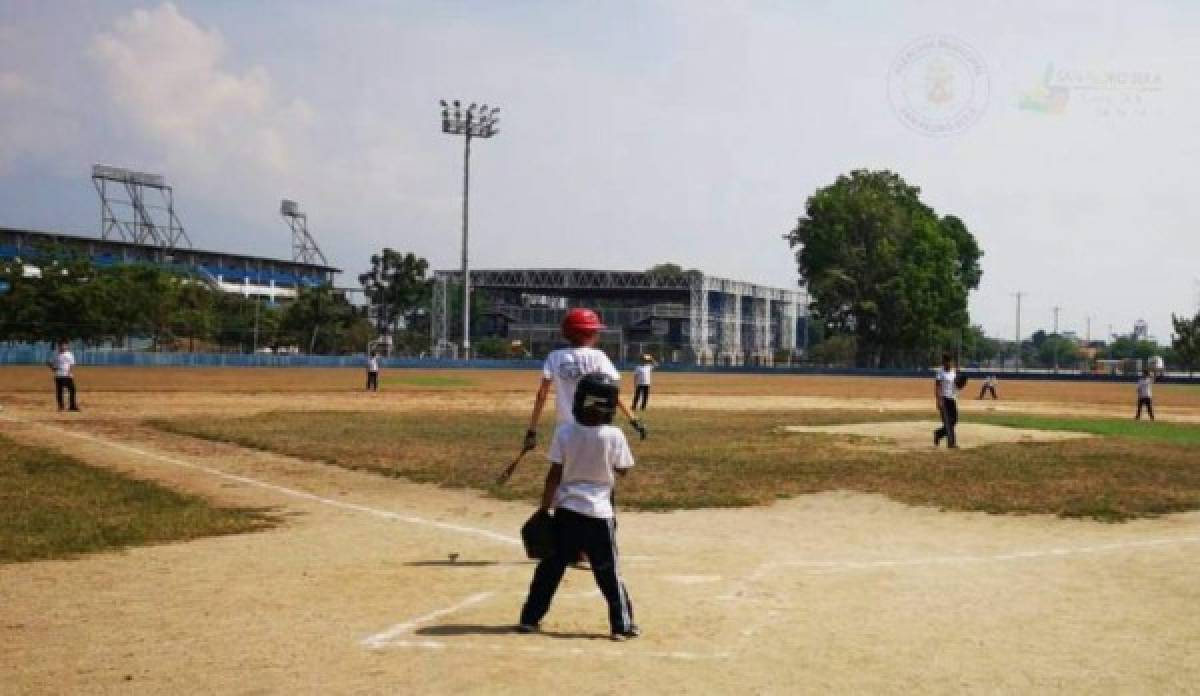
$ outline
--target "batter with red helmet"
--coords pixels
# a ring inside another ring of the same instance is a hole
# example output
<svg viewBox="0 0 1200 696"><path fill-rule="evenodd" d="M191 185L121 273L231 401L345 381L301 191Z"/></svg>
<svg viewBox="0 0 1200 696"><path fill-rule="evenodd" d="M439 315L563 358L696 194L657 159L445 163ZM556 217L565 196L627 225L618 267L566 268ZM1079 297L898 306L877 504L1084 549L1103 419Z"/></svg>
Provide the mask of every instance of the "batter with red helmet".
<svg viewBox="0 0 1200 696"><path fill-rule="evenodd" d="M605 328L596 312L585 308L575 308L567 312L562 323L562 332L570 347L552 351L547 357L543 367L543 378L537 392L529 426L525 438L525 446L528 450L537 446L537 427L549 390L553 385L556 393L556 425L574 422L572 408L576 387L584 375L597 372L608 375L615 381L619 381L620 375L606 354L595 347L599 337L599 331ZM643 440L646 436L645 426L633 416L623 402L618 400L617 405Z"/></svg>

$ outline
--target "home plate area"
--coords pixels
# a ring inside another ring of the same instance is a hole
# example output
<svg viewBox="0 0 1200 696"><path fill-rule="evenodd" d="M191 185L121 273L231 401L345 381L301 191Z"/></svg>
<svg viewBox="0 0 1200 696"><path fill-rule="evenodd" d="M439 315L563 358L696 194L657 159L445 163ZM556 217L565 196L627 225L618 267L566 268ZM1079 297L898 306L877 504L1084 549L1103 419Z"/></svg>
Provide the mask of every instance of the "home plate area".
<svg viewBox="0 0 1200 696"><path fill-rule="evenodd" d="M446 601L439 607L431 602L430 610L358 639L364 649L379 651L399 649L449 653L470 651L474 652L539 655L568 658L575 656L699 661L724 660L734 655L752 631L736 622L728 604L719 599L709 579L717 576L665 576L659 579L643 578L630 587L637 622L645 632L640 638L620 643L609 640L606 606L589 573L569 570L538 633L520 635L513 628L525 595L524 591L499 590L481 591ZM655 599L644 607L637 605L639 587Z"/></svg>

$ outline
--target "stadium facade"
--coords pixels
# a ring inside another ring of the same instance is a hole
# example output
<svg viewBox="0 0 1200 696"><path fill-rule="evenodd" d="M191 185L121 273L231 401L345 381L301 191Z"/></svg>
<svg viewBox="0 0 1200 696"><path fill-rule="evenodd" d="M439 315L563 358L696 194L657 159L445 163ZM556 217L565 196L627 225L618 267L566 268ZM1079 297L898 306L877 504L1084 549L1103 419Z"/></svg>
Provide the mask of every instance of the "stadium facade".
<svg viewBox="0 0 1200 696"><path fill-rule="evenodd" d="M649 272L575 269L470 270L473 299L472 341L499 337L518 350L538 357L562 343L558 326L569 307L588 307L597 310L608 327L601 335L601 347L624 362L648 352L662 362L708 365L771 365L791 358L799 349L797 336L803 336L807 315L807 296L804 291L771 287L707 275L697 271L669 274ZM431 322L432 351L436 357L456 357L462 332L457 298L462 279L461 271L435 270Z"/></svg>
<svg viewBox="0 0 1200 696"><path fill-rule="evenodd" d="M340 269L321 264L188 248L166 248L160 245L121 240L93 238L52 232L7 228L0 228L0 260L20 259L28 272L39 272L38 260L51 250L56 249L85 256L98 266L140 263L153 263L195 275L215 289L274 302L287 301L296 297L300 288L332 284Z"/></svg>

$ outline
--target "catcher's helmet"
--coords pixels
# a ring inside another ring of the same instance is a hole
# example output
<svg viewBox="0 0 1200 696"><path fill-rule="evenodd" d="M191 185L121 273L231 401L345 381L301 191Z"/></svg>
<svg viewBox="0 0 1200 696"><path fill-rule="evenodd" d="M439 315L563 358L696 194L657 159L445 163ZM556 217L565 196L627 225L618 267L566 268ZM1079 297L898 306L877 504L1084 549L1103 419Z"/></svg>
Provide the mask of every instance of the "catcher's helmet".
<svg viewBox="0 0 1200 696"><path fill-rule="evenodd" d="M596 312L590 309L582 308L574 308L567 312L562 322L562 333L568 340L573 342L587 337L606 327Z"/></svg>
<svg viewBox="0 0 1200 696"><path fill-rule="evenodd" d="M576 387L572 412L577 423L587 426L607 425L612 422L617 406L619 388L617 382L607 374L594 372L583 376Z"/></svg>

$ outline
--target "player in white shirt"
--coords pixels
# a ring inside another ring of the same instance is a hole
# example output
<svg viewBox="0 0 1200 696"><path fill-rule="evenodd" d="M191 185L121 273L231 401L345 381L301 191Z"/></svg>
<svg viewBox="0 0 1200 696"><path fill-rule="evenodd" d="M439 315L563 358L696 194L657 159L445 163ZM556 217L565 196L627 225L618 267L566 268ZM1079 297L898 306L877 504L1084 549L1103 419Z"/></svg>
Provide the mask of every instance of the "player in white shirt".
<svg viewBox="0 0 1200 696"><path fill-rule="evenodd" d="M64 400L64 391L69 393L69 411L79 411L76 399L76 387L73 377L73 368L76 362L75 358L69 348L68 342L64 340L59 342L57 353L46 365L54 372L55 387L58 410L63 411L65 407Z"/></svg>
<svg viewBox="0 0 1200 696"><path fill-rule="evenodd" d="M640 399L641 410L645 411L648 402L648 398L652 379L652 373L653 369L657 364L652 355L647 354L642 357L642 364L634 369L635 392L631 406L632 411L638 410Z"/></svg>
<svg viewBox="0 0 1200 696"><path fill-rule="evenodd" d="M934 432L934 446L940 445L940 441L945 437L949 448L957 448L955 429L958 420L956 379L957 373L952 357L948 354L944 354L942 368L938 369L935 375L935 398L942 423L942 427Z"/></svg>
<svg viewBox="0 0 1200 696"><path fill-rule="evenodd" d="M532 579L527 599L522 609L518 631L526 633L537 631L550 606L567 566L583 552L588 556L596 582L607 603L612 640L624 640L638 636L641 632L633 621L633 607L621 576L615 535L617 526L612 501L616 477L625 475L635 464L623 431L611 425L618 401L617 381L602 371L581 377L573 398L573 419L559 424L550 452L551 466L546 476L541 503L541 510L553 510L554 552L539 562Z"/></svg>
<svg viewBox="0 0 1200 696"><path fill-rule="evenodd" d="M366 390L371 391L378 391L378 380L380 368L380 363L377 352L372 351L367 362L367 375Z"/></svg>
<svg viewBox="0 0 1200 696"><path fill-rule="evenodd" d="M569 311L564 318L561 329L571 347L552 351L544 362L542 380L535 398L535 402L524 444L526 449L533 449L537 443L537 425L551 386L555 387L556 415L556 426L573 421L572 407L576 385L585 374L600 372L609 376L615 381L619 381L620 375L606 354L595 347L600 331L604 326L595 312L589 309L577 308ZM618 400L617 405L643 440L647 434L644 425Z"/></svg>
<svg viewBox="0 0 1200 696"><path fill-rule="evenodd" d="M1150 370L1145 369L1137 383L1137 392L1138 396L1136 420L1140 420L1143 408L1144 406L1148 412L1150 420L1155 420L1152 398L1152 389L1154 378Z"/></svg>

